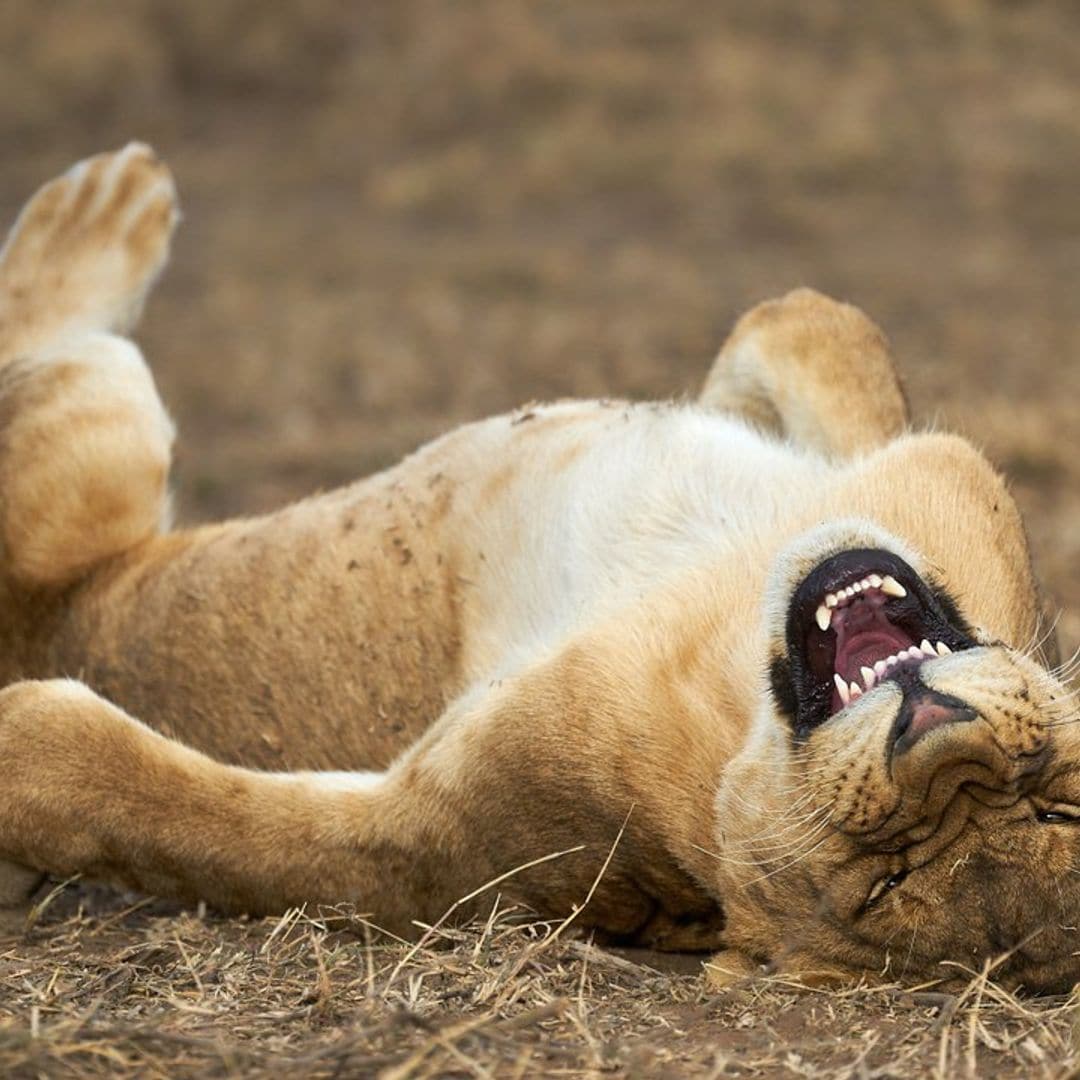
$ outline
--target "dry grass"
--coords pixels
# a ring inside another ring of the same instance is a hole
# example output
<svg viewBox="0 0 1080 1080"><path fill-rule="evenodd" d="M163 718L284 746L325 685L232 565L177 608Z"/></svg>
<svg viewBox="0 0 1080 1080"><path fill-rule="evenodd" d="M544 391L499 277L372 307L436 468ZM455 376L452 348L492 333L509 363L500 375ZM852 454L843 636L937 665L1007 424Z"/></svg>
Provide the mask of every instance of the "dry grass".
<svg viewBox="0 0 1080 1080"><path fill-rule="evenodd" d="M713 995L695 972L674 972L667 957L610 952L494 901L488 919L463 929L434 929L421 947L386 938L356 913L336 909L250 922L172 911L157 903L78 889L60 896L31 930L0 942L0 1073L6 1076L378 1076L382 1077L579 1075L883 1077L936 1076L1065 1077L1078 1067L1075 1002L1066 999L1018 1000L979 973L957 994L885 987L824 991L763 975Z"/></svg>
<svg viewBox="0 0 1080 1080"><path fill-rule="evenodd" d="M804 282L856 301L880 320L897 347L917 416L972 434L1013 476L1069 652L1080 640L1080 327L1076 299L1080 252L1080 12L1065 4L979 0L819 0L799 6L777 0L596 0L403 0L390 4L117 1L108 5L42 0L6 7L0 23L0 211L9 216L33 186L80 155L139 136L154 142L177 169L186 211L173 266L151 304L140 338L181 431L177 502L187 520L258 511L378 467L458 422L554 394L667 397L696 387L727 326L749 304ZM510 911L466 931L441 928L420 951L377 937L354 915L294 916L280 923L222 920L77 887L57 895L32 929L0 944L0 1075L122 1075L542 1075L1064 1076L1076 1066L1068 1002L1015 1002L978 978L956 999L914 998L883 991L830 994L767 979L710 997L693 971L654 970L657 958L615 956Z"/></svg>

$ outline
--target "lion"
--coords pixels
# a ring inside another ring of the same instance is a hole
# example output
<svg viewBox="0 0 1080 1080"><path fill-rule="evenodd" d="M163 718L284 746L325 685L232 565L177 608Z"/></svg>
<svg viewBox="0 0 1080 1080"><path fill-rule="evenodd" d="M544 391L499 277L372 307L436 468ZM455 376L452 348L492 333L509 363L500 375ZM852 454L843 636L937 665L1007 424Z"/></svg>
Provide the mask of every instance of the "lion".
<svg viewBox="0 0 1080 1080"><path fill-rule="evenodd" d="M174 429L130 331L164 263L179 214L171 173L143 144L90 158L41 188L21 213L0 256L0 847L4 904L22 905L44 875L81 875L230 912L274 913L295 905L348 903L392 933L479 911L498 892L547 917L574 917L609 941L722 954L719 967L927 981L983 969L1028 990L1058 991L1080 978L1075 912L1080 895L1080 713L1053 655L1021 517L1003 479L972 444L950 434L914 431L884 335L861 311L805 289L757 307L737 323L694 404L572 401L534 406L452 430L385 472L261 517L170 531L168 477Z"/></svg>

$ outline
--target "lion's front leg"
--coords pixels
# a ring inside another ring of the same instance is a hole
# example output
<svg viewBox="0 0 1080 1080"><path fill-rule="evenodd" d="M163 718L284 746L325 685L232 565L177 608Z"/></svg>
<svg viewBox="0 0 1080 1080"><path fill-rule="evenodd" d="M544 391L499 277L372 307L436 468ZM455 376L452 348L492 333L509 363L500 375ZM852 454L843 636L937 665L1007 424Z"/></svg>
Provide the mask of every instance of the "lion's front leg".
<svg viewBox="0 0 1080 1080"><path fill-rule="evenodd" d="M533 843L545 834L544 824L523 819L527 839L522 840L490 808L509 806L511 778L485 777L480 761L469 762L468 738L451 725L444 739L427 739L388 773L268 773L225 765L154 732L77 681L22 681L0 691L0 757L6 778L0 788L0 856L13 887L2 900L19 903L41 872L60 878L78 875L189 902L204 900L227 912L273 913L306 903L352 903L387 929L406 934L416 921L432 922L483 883L533 859ZM460 784L454 762L464 751L467 781Z"/></svg>
<svg viewBox="0 0 1080 1080"><path fill-rule="evenodd" d="M454 708L387 773L265 773L220 764L149 729L77 682L20 682L0 692L0 758L6 774L0 789L0 858L31 871L65 877L77 874L187 901L204 900L224 910L271 914L302 903L351 903L388 929L401 933L450 911L469 916L499 893L550 915L568 915L590 898L584 924L660 947L713 946L720 923L717 905L690 880L658 835L655 808L629 784L609 749L610 729L580 719L575 740L567 741L566 716L553 704L552 671ZM645 777L651 764L643 758L638 767Z"/></svg>
<svg viewBox="0 0 1080 1080"><path fill-rule="evenodd" d="M460 857L445 841L459 833L437 803L421 815L391 779L367 774L273 774L226 766L156 733L75 681L19 682L0 692L0 755L6 778L0 789L0 857L12 866L7 878L30 888L34 871L61 877L78 875L185 901L204 900L224 910L269 913L307 902L354 902L360 909L378 915L390 929L405 930L411 918L433 918L444 898L437 889L423 895L436 866L454 867ZM452 893L456 875L451 868L444 882ZM18 889L1 899L19 902Z"/></svg>

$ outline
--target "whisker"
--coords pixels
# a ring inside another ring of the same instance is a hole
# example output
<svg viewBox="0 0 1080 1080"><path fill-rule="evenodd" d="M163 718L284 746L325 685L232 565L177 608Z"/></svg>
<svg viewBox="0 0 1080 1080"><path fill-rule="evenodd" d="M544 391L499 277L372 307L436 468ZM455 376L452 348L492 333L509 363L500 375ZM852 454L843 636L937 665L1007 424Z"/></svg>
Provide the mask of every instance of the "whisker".
<svg viewBox="0 0 1080 1080"><path fill-rule="evenodd" d="M810 842L831 825L831 819L827 817L806 830L803 834L796 838L785 842L773 844L743 841L737 845L737 850L752 857L746 860L738 860L733 857L728 857L728 861L734 861L744 865L757 865L793 854Z"/></svg>
<svg viewBox="0 0 1080 1080"><path fill-rule="evenodd" d="M826 819L799 839L786 845L778 845L772 848L757 848L747 844L738 844L734 850L742 854L711 851L700 847L696 848L719 862L734 866L757 867L779 860L793 859L797 861L803 854L803 849L832 824Z"/></svg>
<svg viewBox="0 0 1080 1080"><path fill-rule="evenodd" d="M771 877L788 870L807 858L822 846L830 839L832 834L830 833L821 839L811 848L797 857L786 863L744 884L744 887L758 883Z"/></svg>
<svg viewBox="0 0 1080 1080"><path fill-rule="evenodd" d="M1047 630L1039 637L1040 630L1044 621L1041 614L1037 621L1036 628L1028 645L1019 651L1027 658L1033 658L1034 654L1042 648L1055 632L1062 616L1062 611L1059 609Z"/></svg>
<svg viewBox="0 0 1080 1080"><path fill-rule="evenodd" d="M1057 677L1061 677L1063 673L1067 672L1071 673L1080 667L1080 646L1079 644L1073 654L1056 667L1049 671Z"/></svg>
<svg viewBox="0 0 1080 1080"><path fill-rule="evenodd" d="M791 842L791 833L804 834L809 829L815 826L822 817L828 818L828 808L820 807L805 815L797 821L780 828L772 830L766 828L742 838L739 842L739 846L744 847L767 846L771 841L776 841L778 846L785 846Z"/></svg>

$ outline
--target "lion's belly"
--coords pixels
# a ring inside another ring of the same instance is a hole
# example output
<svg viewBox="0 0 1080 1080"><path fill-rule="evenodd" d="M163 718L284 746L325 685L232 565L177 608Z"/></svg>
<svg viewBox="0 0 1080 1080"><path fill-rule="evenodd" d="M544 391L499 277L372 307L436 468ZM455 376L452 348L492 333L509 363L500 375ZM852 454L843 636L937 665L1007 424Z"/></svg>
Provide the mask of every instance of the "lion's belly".
<svg viewBox="0 0 1080 1080"><path fill-rule="evenodd" d="M760 593L768 563L785 536L815 519L813 496L835 472L825 460L762 435L733 420L692 409L669 406L624 406L590 414L582 424L568 424L562 407L538 410L517 438L528 450L509 454L499 465L506 491L478 544L485 557L473 564L478 585L464 614L465 668L499 677L514 673L589 626L620 619L623 613L698 567L726 563L733 554L744 553L746 584Z"/></svg>
<svg viewBox="0 0 1080 1080"><path fill-rule="evenodd" d="M689 410L576 404L471 425L426 448L389 473L258 520L163 536L100 572L79 592L34 675L75 674L135 716L223 760L270 768L381 769L420 735L459 691L520 670L588 627L636 604L660 583L745 546L783 515L789 493L804 491L823 464L729 422Z"/></svg>
<svg viewBox="0 0 1080 1080"><path fill-rule="evenodd" d="M147 723L222 760L267 768L382 769L426 728L461 685L458 582L438 552L415 542L416 527L364 494L293 508L267 519L160 538L95 579L77 596L37 675L77 674L96 690Z"/></svg>

